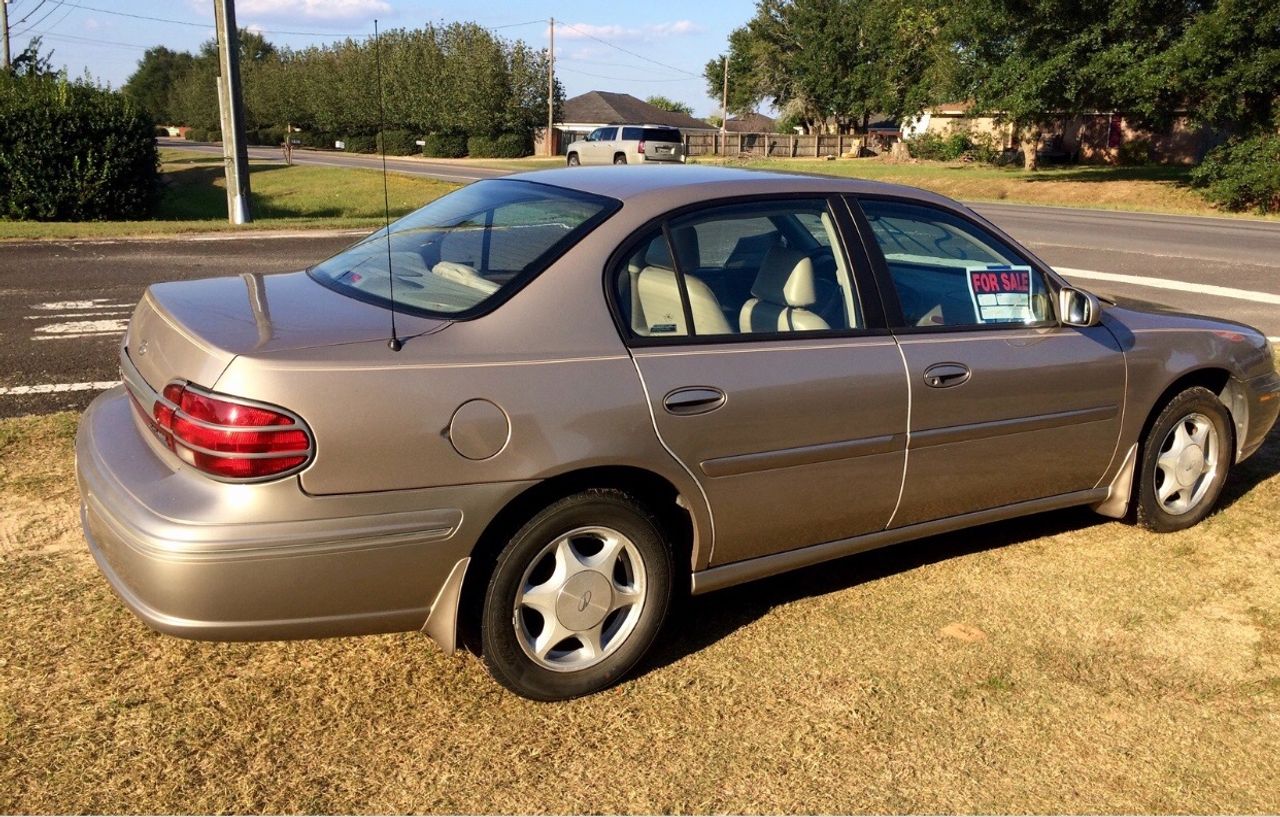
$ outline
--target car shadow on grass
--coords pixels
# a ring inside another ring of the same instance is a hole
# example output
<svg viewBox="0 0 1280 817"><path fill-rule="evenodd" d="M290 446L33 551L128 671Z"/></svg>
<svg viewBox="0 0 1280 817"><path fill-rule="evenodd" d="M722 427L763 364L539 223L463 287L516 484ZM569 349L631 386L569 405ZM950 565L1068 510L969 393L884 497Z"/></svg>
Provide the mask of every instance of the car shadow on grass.
<svg viewBox="0 0 1280 817"><path fill-rule="evenodd" d="M983 525L959 531L927 537L834 560L705 595L680 600L672 611L662 636L639 670L640 675L659 669L710 646L769 613L774 607L851 588L925 566L1066 532L1081 530L1110 521L1085 509L1075 508Z"/></svg>
<svg viewBox="0 0 1280 817"><path fill-rule="evenodd" d="M641 665L638 676L659 669L702 650L768 614L774 607L843 590L940 562L1068 532L1080 531L1111 522L1086 508L1073 508L988 524L865 552L697 597L682 599L677 603L655 648ZM1275 427L1261 448L1248 460L1233 469L1219 501L1217 513L1229 508L1262 482L1280 473L1280 426Z"/></svg>

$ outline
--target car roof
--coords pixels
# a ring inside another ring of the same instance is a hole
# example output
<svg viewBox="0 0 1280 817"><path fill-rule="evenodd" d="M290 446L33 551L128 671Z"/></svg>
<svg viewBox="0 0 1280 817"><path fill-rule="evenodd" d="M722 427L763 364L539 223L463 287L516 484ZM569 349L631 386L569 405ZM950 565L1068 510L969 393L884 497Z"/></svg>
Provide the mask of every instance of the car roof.
<svg viewBox="0 0 1280 817"><path fill-rule="evenodd" d="M756 170L709 165L674 164L559 168L520 173L505 178L546 184L614 198L627 204L660 203L664 210L704 200L748 195L800 193L829 194L877 194L916 199L954 207L958 204L950 199L918 188L848 177Z"/></svg>

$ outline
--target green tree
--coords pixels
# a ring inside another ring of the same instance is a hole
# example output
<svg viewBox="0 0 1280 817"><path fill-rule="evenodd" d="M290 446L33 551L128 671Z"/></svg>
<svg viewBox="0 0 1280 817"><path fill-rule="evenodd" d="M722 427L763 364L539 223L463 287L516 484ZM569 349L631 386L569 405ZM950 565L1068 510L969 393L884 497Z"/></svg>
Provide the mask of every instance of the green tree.
<svg viewBox="0 0 1280 817"><path fill-rule="evenodd" d="M693 110L691 106L678 100L674 100L662 95L651 95L645 99L645 102L656 107L666 111L684 114L688 116L692 116Z"/></svg>
<svg viewBox="0 0 1280 817"><path fill-rule="evenodd" d="M50 51L46 54L41 53L42 39L39 35L30 39L26 47L11 60L11 71L14 76L27 78L54 77L58 73L52 69L52 57L54 52Z"/></svg>
<svg viewBox="0 0 1280 817"><path fill-rule="evenodd" d="M176 52L164 46L157 46L147 50L134 71L121 89L124 95L149 113L158 121L167 123L176 121L172 101L173 91L185 75L192 70L196 59L188 52Z"/></svg>

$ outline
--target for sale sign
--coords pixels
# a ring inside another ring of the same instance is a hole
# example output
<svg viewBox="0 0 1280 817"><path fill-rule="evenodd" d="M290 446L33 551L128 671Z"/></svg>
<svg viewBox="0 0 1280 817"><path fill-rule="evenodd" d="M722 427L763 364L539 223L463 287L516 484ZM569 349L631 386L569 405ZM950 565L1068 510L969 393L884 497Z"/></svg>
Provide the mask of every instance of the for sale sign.
<svg viewBox="0 0 1280 817"><path fill-rule="evenodd" d="M967 269L969 291L979 323L1034 323L1031 296L1032 269L1026 266L988 265Z"/></svg>

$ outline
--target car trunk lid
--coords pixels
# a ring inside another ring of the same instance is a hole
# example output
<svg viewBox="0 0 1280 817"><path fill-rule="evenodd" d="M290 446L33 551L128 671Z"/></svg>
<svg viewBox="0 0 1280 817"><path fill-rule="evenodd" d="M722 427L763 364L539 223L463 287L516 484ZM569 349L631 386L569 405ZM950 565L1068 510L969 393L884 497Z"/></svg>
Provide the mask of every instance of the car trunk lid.
<svg viewBox="0 0 1280 817"><path fill-rule="evenodd" d="M149 287L135 310L128 331L125 352L145 381L157 390L173 379L185 379L210 388L236 355L284 351L378 340L390 337L390 311L340 294L313 281L305 272L275 275L245 274L240 276L156 284ZM397 314L397 330L401 338L429 332L447 325L447 321Z"/></svg>

